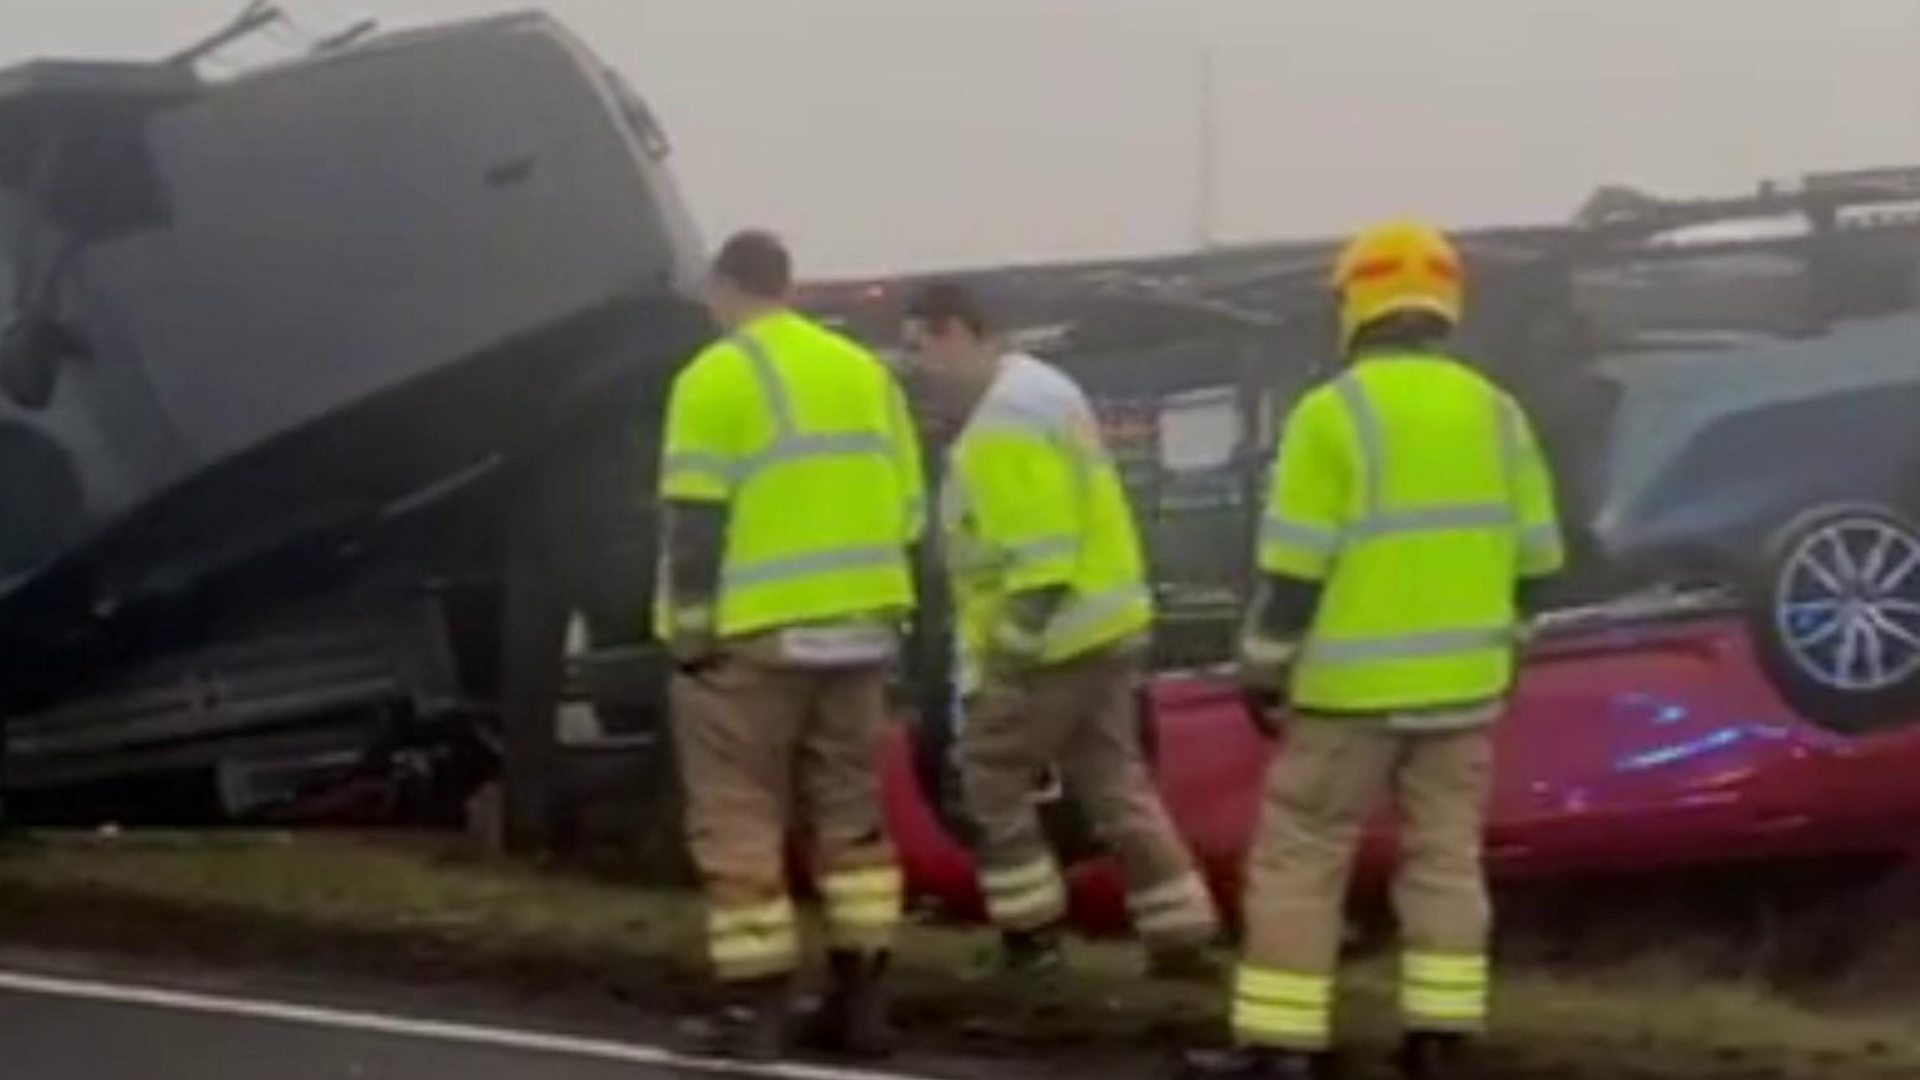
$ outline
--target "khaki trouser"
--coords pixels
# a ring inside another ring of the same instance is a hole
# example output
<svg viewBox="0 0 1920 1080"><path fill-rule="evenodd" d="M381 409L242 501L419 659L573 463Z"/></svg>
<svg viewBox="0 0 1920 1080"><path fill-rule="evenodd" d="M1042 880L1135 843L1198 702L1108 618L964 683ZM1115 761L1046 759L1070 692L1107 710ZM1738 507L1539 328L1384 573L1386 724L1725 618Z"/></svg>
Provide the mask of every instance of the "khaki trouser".
<svg viewBox="0 0 1920 1080"><path fill-rule="evenodd" d="M1142 758L1134 699L1139 651L1119 648L1040 670L1007 683L992 682L970 701L960 743L967 808L979 825L982 884L994 922L1007 931L1035 930L1064 919L1067 907L1066 888L1033 804L1036 777L1047 764L1056 764L1102 840L1117 853L1126 876L1130 909L1137 930L1151 947L1197 943L1213 936L1217 923L1212 901L1164 808Z"/></svg>
<svg viewBox="0 0 1920 1080"><path fill-rule="evenodd" d="M1246 952L1236 987L1232 1024L1241 1043L1318 1050L1330 1042L1333 992L1350 872L1357 841L1374 808L1391 792L1399 808L1401 861L1392 898L1403 937L1402 1008L1409 1028L1424 1031L1474 1032L1485 1026L1488 985L1487 952L1491 912L1481 861L1492 752L1487 728L1420 734L1396 732L1362 719L1294 722L1266 781L1260 826L1250 861L1246 905Z"/></svg>
<svg viewBox="0 0 1920 1080"><path fill-rule="evenodd" d="M798 930L786 875L786 843L796 810L811 834L832 948L871 953L886 950L900 916L902 883L883 824L877 762L887 720L884 668L807 669L780 667L732 655L696 676L676 675L672 688L676 740L687 799L687 825L691 852L703 878L709 910L709 949L716 977L732 982L788 975L798 966Z"/></svg>

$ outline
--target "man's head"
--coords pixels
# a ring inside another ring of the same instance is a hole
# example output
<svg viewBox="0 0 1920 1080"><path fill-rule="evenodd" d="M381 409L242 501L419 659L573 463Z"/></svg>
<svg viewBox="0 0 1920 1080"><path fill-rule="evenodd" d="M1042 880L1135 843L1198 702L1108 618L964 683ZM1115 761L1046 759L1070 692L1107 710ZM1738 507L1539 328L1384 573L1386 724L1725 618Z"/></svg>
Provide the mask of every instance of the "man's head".
<svg viewBox="0 0 1920 1080"><path fill-rule="evenodd" d="M905 313L904 343L913 359L914 372L942 394L977 395L991 381L998 367L999 353L990 340L988 325L980 306L969 290L957 283L943 282L926 286L910 300Z"/></svg>
<svg viewBox="0 0 1920 1080"><path fill-rule="evenodd" d="M733 330L767 311L787 306L792 289L792 260L785 246L777 236L763 230L748 230L734 234L723 246L714 261L709 277L707 301L710 313L726 330Z"/></svg>

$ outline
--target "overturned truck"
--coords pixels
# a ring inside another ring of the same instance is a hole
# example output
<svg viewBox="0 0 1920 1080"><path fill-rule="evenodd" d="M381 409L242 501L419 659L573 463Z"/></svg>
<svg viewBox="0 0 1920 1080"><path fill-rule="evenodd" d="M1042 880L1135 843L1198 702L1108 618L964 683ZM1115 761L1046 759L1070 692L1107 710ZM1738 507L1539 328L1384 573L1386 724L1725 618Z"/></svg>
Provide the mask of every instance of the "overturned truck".
<svg viewBox="0 0 1920 1080"><path fill-rule="evenodd" d="M6 724L6 789L16 808L58 821L107 814L248 818L279 812L372 775L421 813L448 814L494 765L507 701L552 696L566 608L582 607L603 636L637 633L650 572L644 502L650 415L673 368L710 333L695 297L701 247L667 169L668 143L640 98L563 29L542 17L513 17L396 35L213 84L181 64L36 63L0 73L0 710ZM585 580L613 602L565 600Z"/></svg>

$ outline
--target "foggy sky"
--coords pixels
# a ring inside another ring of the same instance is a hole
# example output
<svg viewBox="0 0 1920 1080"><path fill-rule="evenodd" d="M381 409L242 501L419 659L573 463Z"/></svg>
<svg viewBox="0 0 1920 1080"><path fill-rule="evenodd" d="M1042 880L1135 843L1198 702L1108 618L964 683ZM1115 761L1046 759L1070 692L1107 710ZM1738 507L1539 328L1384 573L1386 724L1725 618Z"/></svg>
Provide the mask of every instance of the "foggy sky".
<svg viewBox="0 0 1920 1080"><path fill-rule="evenodd" d="M550 9L629 75L670 128L683 185L710 237L747 222L785 231L813 275L1191 248L1200 236L1200 56L1211 49L1215 74L1215 178L1208 231L1216 241L1327 234L1381 214L1419 211L1452 224L1562 221L1597 183L1622 181L1673 194L1724 192L1810 170L1920 161L1920 0L1138 0L282 0L307 31L324 32L371 13L393 26L533 6ZM0 0L0 63L39 55L155 56L183 45L242 6L239 0Z"/></svg>

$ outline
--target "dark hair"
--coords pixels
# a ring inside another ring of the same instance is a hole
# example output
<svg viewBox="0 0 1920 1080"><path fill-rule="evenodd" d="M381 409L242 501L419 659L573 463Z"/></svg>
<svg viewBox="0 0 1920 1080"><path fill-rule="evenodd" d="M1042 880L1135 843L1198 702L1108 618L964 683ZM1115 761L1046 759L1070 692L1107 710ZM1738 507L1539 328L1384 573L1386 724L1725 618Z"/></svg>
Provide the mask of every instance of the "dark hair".
<svg viewBox="0 0 1920 1080"><path fill-rule="evenodd" d="M953 282L936 282L925 286L916 293L907 305L905 314L908 319L924 322L935 332L942 332L956 322L977 337L985 337L988 331L987 321L980 305L972 292L963 285Z"/></svg>
<svg viewBox="0 0 1920 1080"><path fill-rule="evenodd" d="M727 240L714 260L713 274L757 299L779 300L791 289L793 279L791 256L782 241L773 233L762 230L747 230L735 234Z"/></svg>

